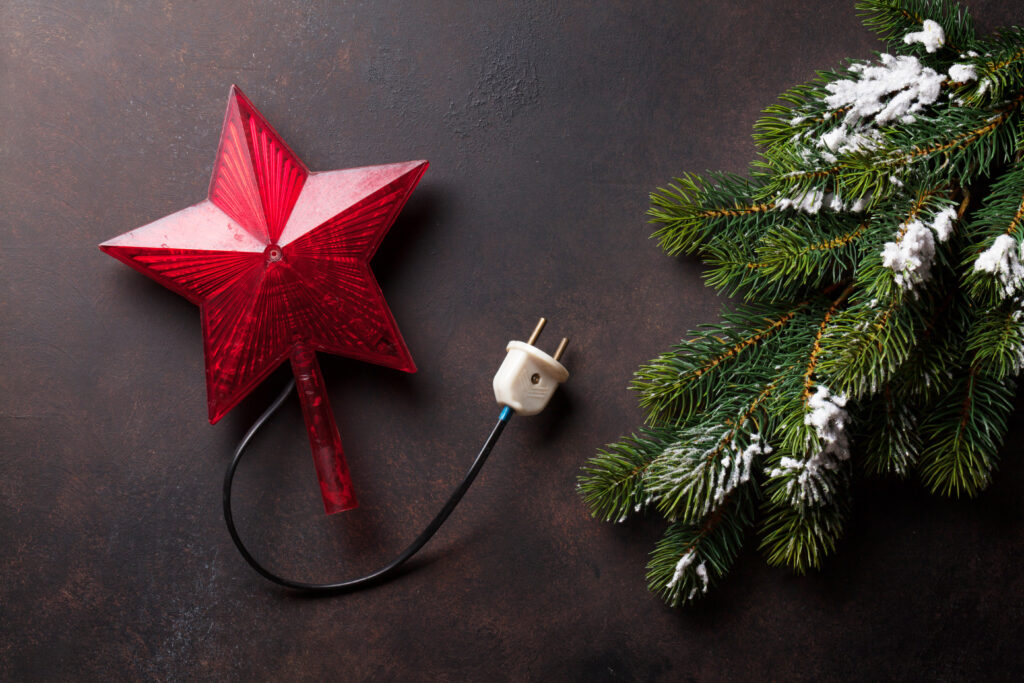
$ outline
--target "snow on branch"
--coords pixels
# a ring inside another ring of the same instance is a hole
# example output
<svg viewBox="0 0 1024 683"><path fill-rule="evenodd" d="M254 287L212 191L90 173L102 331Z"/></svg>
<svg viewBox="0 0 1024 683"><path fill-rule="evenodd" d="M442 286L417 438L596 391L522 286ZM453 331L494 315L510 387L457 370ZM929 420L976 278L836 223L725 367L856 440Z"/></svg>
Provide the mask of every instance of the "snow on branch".
<svg viewBox="0 0 1024 683"><path fill-rule="evenodd" d="M909 33L904 36L904 43L909 45L917 43L923 44L928 53L934 53L946 43L944 29L936 22L930 19L923 22L922 31Z"/></svg>

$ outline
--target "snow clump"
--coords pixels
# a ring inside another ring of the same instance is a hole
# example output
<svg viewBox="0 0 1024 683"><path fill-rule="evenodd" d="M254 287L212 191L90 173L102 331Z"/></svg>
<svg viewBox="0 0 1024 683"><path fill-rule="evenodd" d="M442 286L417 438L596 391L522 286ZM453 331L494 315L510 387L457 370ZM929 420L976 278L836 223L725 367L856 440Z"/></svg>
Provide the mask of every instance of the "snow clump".
<svg viewBox="0 0 1024 683"><path fill-rule="evenodd" d="M884 125L898 120L907 123L914 120L912 115L938 100L945 76L928 67L924 67L916 57L881 54L879 65L857 64L850 67L851 72L859 74L859 78L838 80L824 86L830 94L824 100L829 109L849 108L844 119L847 126L854 126L860 121L873 118L875 125Z"/></svg>
<svg viewBox="0 0 1024 683"><path fill-rule="evenodd" d="M837 162L837 158L834 153L852 153L862 151L869 151L877 149L882 140L882 136L878 131L863 127L852 130L848 128L847 123L843 124L823 135L818 141L817 145L825 150L820 154L829 163Z"/></svg>
<svg viewBox="0 0 1024 683"><path fill-rule="evenodd" d="M935 233L940 242L946 242L952 231L953 223L957 218L957 211L952 207L947 207L935 215L930 226Z"/></svg>
<svg viewBox="0 0 1024 683"><path fill-rule="evenodd" d="M841 462L850 458L849 441L846 431L848 414L845 409L846 397L842 395L832 395L826 386L818 385L814 393L808 398L807 405L809 409L804 420L805 424L814 427L821 449L806 459L787 457L780 458L779 466L767 472L770 477L790 476L786 486L787 493L795 497L796 501L808 505L819 505L830 499L832 486L828 473L838 470Z"/></svg>
<svg viewBox="0 0 1024 683"><path fill-rule="evenodd" d="M948 74L951 81L958 83L965 83L977 79L977 73L974 65L966 64L954 64L949 70Z"/></svg>
<svg viewBox="0 0 1024 683"><path fill-rule="evenodd" d="M897 242L887 242L881 253L884 266L894 271L896 284L906 290L912 290L915 285L928 279L930 275L930 270L935 251L933 232L917 219L906 225L902 238Z"/></svg>
<svg viewBox="0 0 1024 683"><path fill-rule="evenodd" d="M1024 249L1018 250L1017 240L1009 234L1002 234L996 238L991 246L979 255L974 264L974 270L993 274L1000 282L1002 294L1006 297L1012 296L1017 290L1024 290L1024 265L1020 262L1024 254Z"/></svg>
<svg viewBox="0 0 1024 683"><path fill-rule="evenodd" d="M848 439L845 432L846 421L849 417L845 408L847 398L843 395L832 395L827 387L818 384L814 394L810 395L807 402L809 410L804 420L805 424L814 427L817 435L823 444L822 454L834 455L841 460L845 460L850 456Z"/></svg>
<svg viewBox="0 0 1024 683"><path fill-rule="evenodd" d="M898 242L886 242L881 253L884 266L895 271L895 282L905 290L911 290L915 285L928 279L935 252L935 238L944 243L950 236L957 213L953 207L947 207L936 214L929 226L916 219L906 224L902 237Z"/></svg>
<svg viewBox="0 0 1024 683"><path fill-rule="evenodd" d="M686 571L693 563L696 558L696 550L692 548L684 553L676 565L675 570L671 579L666 585L667 589L671 590L680 582ZM693 588L687 596L686 600L691 600L696 596L698 592L707 593L709 582L709 577L705 560L695 567L695 573L700 585Z"/></svg>
<svg viewBox="0 0 1024 683"><path fill-rule="evenodd" d="M776 210L781 210L791 208L811 214L817 214L820 210L825 199L823 191L818 190L811 190L798 198L783 198L776 201L775 206Z"/></svg>
<svg viewBox="0 0 1024 683"><path fill-rule="evenodd" d="M938 23L932 20L925 20L922 27L922 31L918 32L909 33L904 36L904 43L909 45L917 43L922 43L928 53L933 53L945 44L945 36L944 31Z"/></svg>

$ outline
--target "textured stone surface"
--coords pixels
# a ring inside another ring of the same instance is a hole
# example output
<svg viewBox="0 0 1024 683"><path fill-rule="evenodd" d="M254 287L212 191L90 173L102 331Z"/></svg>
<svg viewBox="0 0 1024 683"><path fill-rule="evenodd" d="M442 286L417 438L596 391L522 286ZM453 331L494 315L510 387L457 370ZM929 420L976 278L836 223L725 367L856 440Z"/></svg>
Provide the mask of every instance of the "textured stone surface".
<svg viewBox="0 0 1024 683"><path fill-rule="evenodd" d="M590 520L573 490L578 467L596 448L640 424L634 396L624 389L633 370L698 323L714 320L720 301L701 284L699 263L667 259L647 237L646 193L684 170L744 170L753 153L749 127L775 94L848 56L867 56L879 46L854 16L853 1L746 1L457 3L345 2L327 9L300 2L53 2L9 0L0 7L0 555L0 679L596 680L974 678L986 670L1006 679L1021 671L1024 523L1021 408L994 486L975 502L931 498L914 482L875 481L858 484L854 521L825 571L803 579L767 567L753 549L742 555L731 578L695 610L670 611L644 589L643 564L660 530L658 523L603 524ZM509 338L527 336L539 314L551 319L542 344L573 337L565 361L574 375L543 416L514 421L459 510L401 580L363 593L320 601L294 597L263 582L238 558L222 525L219 486L232 445L287 377L279 372L214 428L206 423L200 322L194 306L101 254L95 244L204 198L229 84L238 83L313 170L426 158L433 164L373 264L420 371L412 376L330 357L321 360L361 501L358 511L324 517L296 400L262 435L238 479L239 526L262 558L288 574L320 580L355 575L396 554L431 516L467 466L497 416L489 384ZM1024 22L1017 2L970 1L983 27Z"/></svg>

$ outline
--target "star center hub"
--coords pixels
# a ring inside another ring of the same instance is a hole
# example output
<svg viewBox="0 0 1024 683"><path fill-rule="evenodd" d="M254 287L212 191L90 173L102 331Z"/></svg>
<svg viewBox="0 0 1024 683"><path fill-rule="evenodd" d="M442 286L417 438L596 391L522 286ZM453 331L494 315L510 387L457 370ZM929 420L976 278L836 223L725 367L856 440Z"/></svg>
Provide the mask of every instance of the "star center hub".
<svg viewBox="0 0 1024 683"><path fill-rule="evenodd" d="M270 245L265 249L264 254L266 261L268 265L282 260L284 257L284 252L281 246L275 243Z"/></svg>

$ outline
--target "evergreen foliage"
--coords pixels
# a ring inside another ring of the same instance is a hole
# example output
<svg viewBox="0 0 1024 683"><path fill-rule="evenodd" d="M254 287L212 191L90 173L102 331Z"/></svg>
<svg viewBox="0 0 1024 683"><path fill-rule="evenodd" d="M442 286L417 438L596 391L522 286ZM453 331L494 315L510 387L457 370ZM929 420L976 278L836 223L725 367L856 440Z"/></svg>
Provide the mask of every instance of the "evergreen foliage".
<svg viewBox="0 0 1024 683"><path fill-rule="evenodd" d="M850 507L849 481L854 470L918 477L937 495L974 496L990 482L1012 407L1016 379L1024 365L1024 31L1016 27L978 38L969 14L951 0L863 0L856 5L866 24L887 41L888 51L869 61L851 61L785 93L754 126L760 154L747 178L721 173L684 175L651 196L655 236L668 255L696 254L708 264L708 285L745 300L638 370L633 385L648 416L647 426L600 451L584 468L578 489L595 516L613 522L644 512L659 514L671 523L648 563L649 588L673 606L697 600L725 575L746 539L754 532L769 563L807 572L836 548Z"/></svg>

